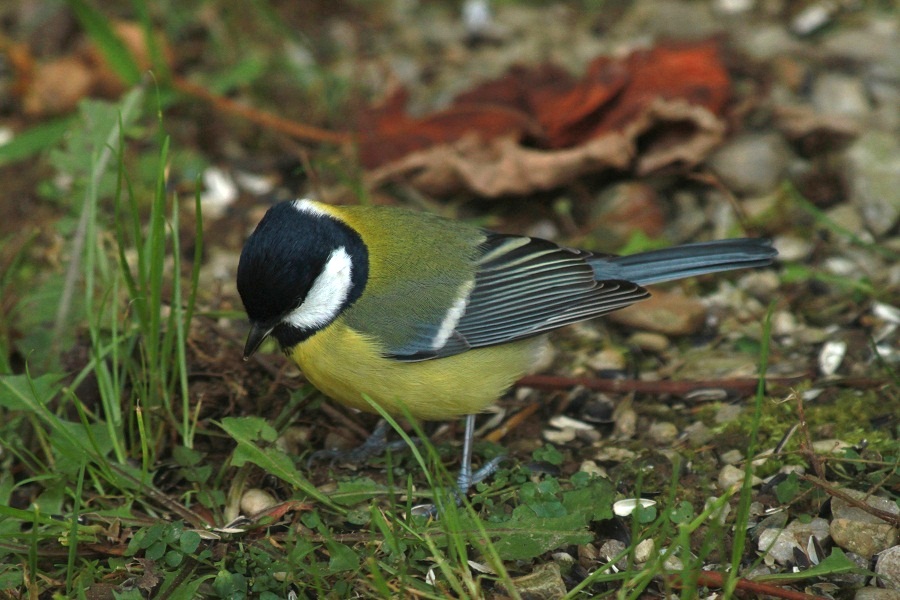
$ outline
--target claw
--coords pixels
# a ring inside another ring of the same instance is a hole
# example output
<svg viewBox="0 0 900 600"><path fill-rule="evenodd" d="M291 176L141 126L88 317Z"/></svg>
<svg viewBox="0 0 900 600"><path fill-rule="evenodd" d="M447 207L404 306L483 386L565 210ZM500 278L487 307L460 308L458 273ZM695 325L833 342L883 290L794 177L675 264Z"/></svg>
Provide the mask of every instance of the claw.
<svg viewBox="0 0 900 600"><path fill-rule="evenodd" d="M406 448L406 441L400 440L388 443L387 438L388 425L386 421L380 420L370 436L360 445L349 450L329 449L320 450L312 453L307 460L307 468L311 467L314 463L323 460L329 460L331 465L338 463L361 464L374 457L382 455L389 450L393 452Z"/></svg>
<svg viewBox="0 0 900 600"><path fill-rule="evenodd" d="M463 446L463 451L459 474L457 480L457 486L453 493L457 506L461 505L463 497L467 496L471 487L487 478L498 470L500 464L508 458L504 454L493 458L473 473L471 467L472 446L474 441L475 415L467 415ZM411 508L411 516L417 517L438 518L439 514L434 504L422 504Z"/></svg>

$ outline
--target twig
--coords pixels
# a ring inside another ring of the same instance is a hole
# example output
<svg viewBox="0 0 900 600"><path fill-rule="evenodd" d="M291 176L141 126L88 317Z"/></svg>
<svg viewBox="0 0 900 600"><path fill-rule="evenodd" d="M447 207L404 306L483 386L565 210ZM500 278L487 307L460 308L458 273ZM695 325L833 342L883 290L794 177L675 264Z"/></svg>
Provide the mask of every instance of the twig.
<svg viewBox="0 0 900 600"><path fill-rule="evenodd" d="M208 102L220 111L240 117L266 128L281 132L294 138L308 142L321 143L346 144L355 140L352 134L344 132L335 132L285 119L270 113L252 108L213 93L201 86L174 75L171 80L173 87L183 93Z"/></svg>
<svg viewBox="0 0 900 600"><path fill-rule="evenodd" d="M157 489L153 486L131 475L129 472L113 463L112 467L117 475L126 479L137 486L147 497L147 498L156 502L161 506L177 515L196 529L207 529L209 525L203 517Z"/></svg>
<svg viewBox="0 0 900 600"><path fill-rule="evenodd" d="M700 390L718 389L741 393L754 393L758 385L758 379L734 379L683 381L648 381L629 379L608 379L543 375L530 375L520 379L515 385L547 391L556 391L581 386L593 391L612 393L625 393L632 392L652 394L669 394L681 396ZM841 386L859 388L869 388L887 385L887 380L864 378L847 378L817 382L816 386ZM811 375L799 375L791 377L769 378L765 380L767 385L789 386L811 379Z"/></svg>
<svg viewBox="0 0 900 600"><path fill-rule="evenodd" d="M319 409L328 415L333 422L338 422L345 427L353 431L359 438L364 440L368 438L370 432L342 411L334 407L332 403L328 402L323 402ZM338 434L345 438L348 437L346 431L341 432L341 428L337 428Z"/></svg>
<svg viewBox="0 0 900 600"><path fill-rule="evenodd" d="M818 478L824 480L825 478L825 472L824 467L820 458L813 449L807 421L805 415L804 404L802 394L791 392L796 400L798 415L798 421L801 432L801 452L806 456Z"/></svg>
<svg viewBox="0 0 900 600"><path fill-rule="evenodd" d="M736 581L736 589L767 596L789 600L826 600L825 598L796 591L773 585L753 581L739 577ZM697 583L704 586L722 588L724 583L723 574L713 571L702 571L697 574ZM672 575L669 580L677 587L681 587L680 582L685 578L680 575Z"/></svg>
<svg viewBox="0 0 900 600"><path fill-rule="evenodd" d="M506 422L502 424L496 429L489 434L485 436L485 440L495 443L499 442L504 436L515 428L538 410L542 404L537 402L527 406L523 409L514 415Z"/></svg>
<svg viewBox="0 0 900 600"><path fill-rule="evenodd" d="M853 497L842 490L833 486L830 482L810 475L800 475L800 478L821 489L831 496L839 498L845 502L892 525L894 527L900 527L900 515L879 509L870 505L863 501Z"/></svg>

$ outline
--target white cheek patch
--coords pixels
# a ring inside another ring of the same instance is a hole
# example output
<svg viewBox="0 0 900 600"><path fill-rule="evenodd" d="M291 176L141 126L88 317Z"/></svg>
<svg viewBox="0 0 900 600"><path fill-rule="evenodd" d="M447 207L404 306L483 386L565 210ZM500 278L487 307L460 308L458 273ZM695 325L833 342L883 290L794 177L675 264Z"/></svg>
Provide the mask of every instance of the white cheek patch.
<svg viewBox="0 0 900 600"><path fill-rule="evenodd" d="M464 314L467 307L470 293L474 285L474 281L469 281L462 285L456 300L447 312L432 342L432 350L438 350L445 345L455 329Z"/></svg>
<svg viewBox="0 0 900 600"><path fill-rule="evenodd" d="M334 250L329 257L322 271L316 279L301 305L286 316L282 321L287 324L300 329L316 329L330 323L339 313L351 289L352 260L344 248L340 247Z"/></svg>

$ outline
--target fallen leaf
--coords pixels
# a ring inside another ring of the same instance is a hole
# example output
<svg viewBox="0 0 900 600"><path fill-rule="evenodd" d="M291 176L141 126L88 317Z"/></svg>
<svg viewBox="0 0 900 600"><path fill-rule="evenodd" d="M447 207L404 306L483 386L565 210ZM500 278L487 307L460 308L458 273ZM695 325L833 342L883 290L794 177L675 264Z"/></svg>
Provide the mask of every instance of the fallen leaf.
<svg viewBox="0 0 900 600"><path fill-rule="evenodd" d="M366 175L367 183L373 187L391 181L402 180L430 195L443 195L466 189L485 197L496 197L504 195L523 195L539 190L551 189L569 182L584 174L611 168L624 169L630 164L634 148L629 141L619 134L612 134L589 142L577 148L550 152L523 147L516 138L503 138L487 141L473 133L457 141L414 153L372 171Z"/></svg>
<svg viewBox="0 0 900 600"><path fill-rule="evenodd" d="M367 181L372 187L391 181L403 181L431 195L448 195L464 189L486 197L528 193L562 186L581 176L609 169L632 169L640 176L667 168L688 168L702 161L725 136L725 125L720 117L730 97L730 81L712 41L698 44L665 45L634 53L621 61L602 56L593 62L580 80L556 66L515 67L502 77L480 85L458 97L448 109L419 119L405 114L407 93L401 89L379 107L362 112L358 121L359 157L368 172Z"/></svg>
<svg viewBox="0 0 900 600"><path fill-rule="evenodd" d="M126 87L109 65L99 50L86 38L75 44L72 53L44 62L38 61L31 54L28 48L20 44L5 48L6 55L15 72L13 90L20 100L24 114L33 117L65 114L74 110L81 99L89 97L115 98L123 93ZM152 64L142 25L125 21L113 22L113 29L142 70L150 69ZM172 62L172 53L160 36L158 43L166 61Z"/></svg>
<svg viewBox="0 0 900 600"><path fill-rule="evenodd" d="M66 56L49 63L36 65L28 77L28 84L19 86L23 93L21 100L23 111L28 116L56 115L67 113L74 109L80 100L90 94L94 84L94 75L90 68L78 57Z"/></svg>

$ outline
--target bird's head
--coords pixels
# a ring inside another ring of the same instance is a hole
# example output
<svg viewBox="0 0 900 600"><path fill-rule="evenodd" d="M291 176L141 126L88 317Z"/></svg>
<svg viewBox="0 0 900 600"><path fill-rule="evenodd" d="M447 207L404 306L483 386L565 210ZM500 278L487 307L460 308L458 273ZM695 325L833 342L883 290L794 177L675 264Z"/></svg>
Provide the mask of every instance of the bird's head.
<svg viewBox="0 0 900 600"><path fill-rule="evenodd" d="M359 234L344 222L319 205L307 199L278 203L269 209L245 244L241 254L237 274L237 288L252 326L244 350L245 359L252 355L268 336L274 337L285 350L306 339L332 322L360 296L366 284L368 272L368 251Z"/></svg>

